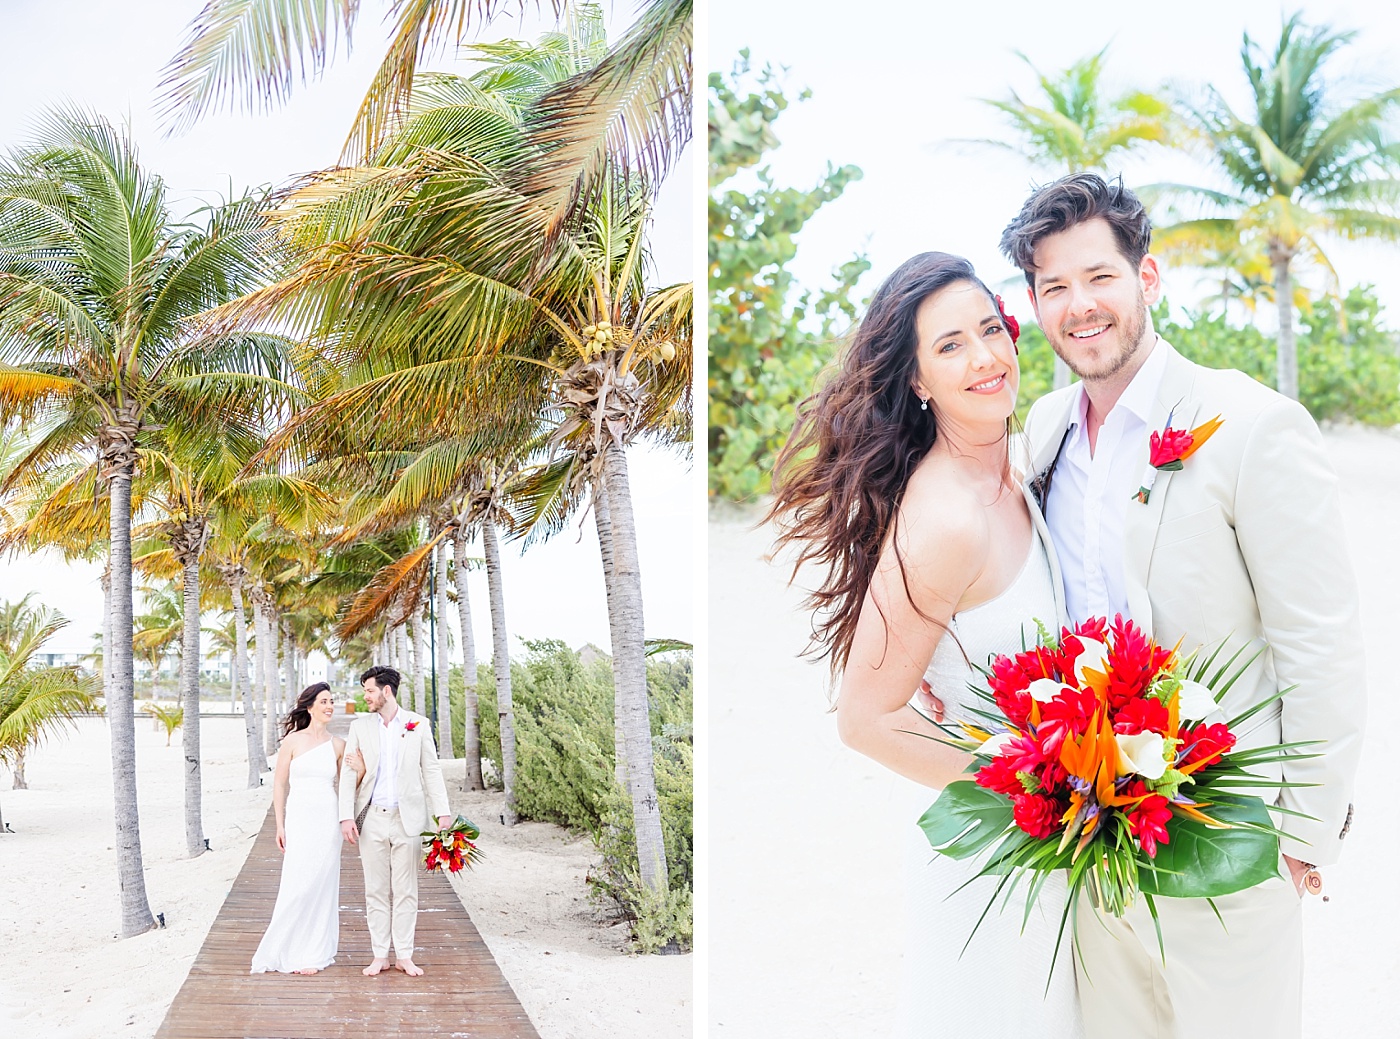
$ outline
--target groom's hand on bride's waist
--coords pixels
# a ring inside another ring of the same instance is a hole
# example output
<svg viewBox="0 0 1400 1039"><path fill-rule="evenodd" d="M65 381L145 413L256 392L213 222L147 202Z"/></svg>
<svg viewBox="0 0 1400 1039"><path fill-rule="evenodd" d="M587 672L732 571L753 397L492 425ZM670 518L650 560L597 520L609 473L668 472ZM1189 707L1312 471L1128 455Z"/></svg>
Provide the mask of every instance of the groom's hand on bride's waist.
<svg viewBox="0 0 1400 1039"><path fill-rule="evenodd" d="M347 820L341 821L341 828L344 839L352 845L357 845L359 832L354 820Z"/></svg>
<svg viewBox="0 0 1400 1039"><path fill-rule="evenodd" d="M923 711L929 715L937 722L942 722L944 715L944 703L932 693L931 687L927 680L921 680L916 696L918 702Z"/></svg>

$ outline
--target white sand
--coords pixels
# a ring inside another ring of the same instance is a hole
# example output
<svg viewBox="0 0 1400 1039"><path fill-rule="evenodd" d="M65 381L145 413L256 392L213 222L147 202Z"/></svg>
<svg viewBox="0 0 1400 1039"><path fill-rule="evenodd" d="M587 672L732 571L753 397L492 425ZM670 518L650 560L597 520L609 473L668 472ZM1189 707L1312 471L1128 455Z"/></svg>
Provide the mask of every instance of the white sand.
<svg viewBox="0 0 1400 1039"><path fill-rule="evenodd" d="M901 828L912 824L903 781L840 745L826 707L825 667L796 659L808 631L798 592L784 586L786 572L761 562L772 538L751 528L757 516L716 511L709 527L711 677L710 698L709 1001L712 1036L785 1038L883 1037L891 1026L901 959ZM1395 894L1394 865L1400 852L1400 807L1385 738L1400 722L1392 648L1400 628L1400 438L1367 430L1340 429L1327 432L1328 449L1344 484L1347 533L1361 586L1370 698L1368 736L1360 767L1355 820L1342 864L1325 871L1329 904L1311 898L1306 905L1305 1035L1311 1039L1392 1037L1400 1001L1400 901Z"/></svg>
<svg viewBox="0 0 1400 1039"><path fill-rule="evenodd" d="M204 823L213 851L193 861L184 856L180 733L169 748L144 718L137 721L137 778L147 890L152 910L165 915L166 929L119 941L119 911L113 836L109 735L105 720L87 719L30 755L27 767L28 791L11 791L8 771L0 779L0 808L15 833L0 835L0 947L6 951L6 969L0 973L0 1036L28 1039L145 1039L154 1035L190 967L265 817L271 790L245 790L246 764L241 720L218 716L203 722ZM454 806L483 826L487 861L455 885L543 1039L625 1039L691 1035L691 957L636 957L621 953L625 930L594 921L583 879L594 854L590 843L550 824L523 824L512 831L492 822L494 795L461 795L461 761L446 764Z"/></svg>

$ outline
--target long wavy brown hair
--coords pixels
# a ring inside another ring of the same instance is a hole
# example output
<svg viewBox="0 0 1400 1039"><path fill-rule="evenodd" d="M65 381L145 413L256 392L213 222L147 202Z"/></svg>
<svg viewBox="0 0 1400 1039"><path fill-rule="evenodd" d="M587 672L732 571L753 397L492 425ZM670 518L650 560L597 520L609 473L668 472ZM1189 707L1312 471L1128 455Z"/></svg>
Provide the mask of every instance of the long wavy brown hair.
<svg viewBox="0 0 1400 1039"><path fill-rule="evenodd" d="M829 659L833 675L845 668L864 599L913 472L938 437L933 408L924 411L913 387L918 368L916 314L924 299L957 281L975 283L996 300L966 259L941 252L926 252L907 260L880 286L825 385L799 405L796 425L776 464L773 479L774 500L766 518L778 527L777 547L797 546L793 575L806 563L815 563L828 576L804 603L813 610L813 637L807 653Z"/></svg>

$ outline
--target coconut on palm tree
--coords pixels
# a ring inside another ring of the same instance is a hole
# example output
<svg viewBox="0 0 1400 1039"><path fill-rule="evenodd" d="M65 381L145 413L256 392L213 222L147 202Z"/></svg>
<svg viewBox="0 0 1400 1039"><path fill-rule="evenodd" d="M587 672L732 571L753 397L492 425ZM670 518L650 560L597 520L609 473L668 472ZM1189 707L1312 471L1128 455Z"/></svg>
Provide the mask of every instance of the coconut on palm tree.
<svg viewBox="0 0 1400 1039"><path fill-rule="evenodd" d="M1194 145L1211 164L1218 185L1154 184L1140 191L1146 203L1172 203L1154 234L1154 249L1198 262L1203 251L1242 251L1267 257L1278 316L1277 390L1297 400L1299 395L1295 327L1295 265L1301 263L1323 271L1335 285L1335 274L1325 249L1332 239L1400 240L1400 140L1393 120L1400 107L1400 86L1356 98L1323 76L1330 59L1354 39L1355 33L1304 24L1300 11L1287 19L1272 50L1267 50L1245 33L1240 54L1250 93L1250 110L1238 114L1215 87L1207 88L1203 102L1182 101L1180 108Z"/></svg>

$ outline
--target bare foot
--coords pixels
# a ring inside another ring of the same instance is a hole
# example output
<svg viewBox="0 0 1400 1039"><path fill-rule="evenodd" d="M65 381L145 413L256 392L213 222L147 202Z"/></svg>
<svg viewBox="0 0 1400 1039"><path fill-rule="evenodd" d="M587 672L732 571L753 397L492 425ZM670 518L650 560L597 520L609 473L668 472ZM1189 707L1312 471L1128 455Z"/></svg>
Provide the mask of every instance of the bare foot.
<svg viewBox="0 0 1400 1039"><path fill-rule="evenodd" d="M314 975L320 972L318 968L307 968L305 969L294 970L292 973L300 975Z"/></svg>
<svg viewBox="0 0 1400 1039"><path fill-rule="evenodd" d="M390 964L387 958L375 958L372 963L362 970L362 974L368 977L372 977L389 968Z"/></svg>
<svg viewBox="0 0 1400 1039"><path fill-rule="evenodd" d="M424 974L423 969L414 964L412 960L403 958L399 958L396 963L397 968L409 976L420 976Z"/></svg>

